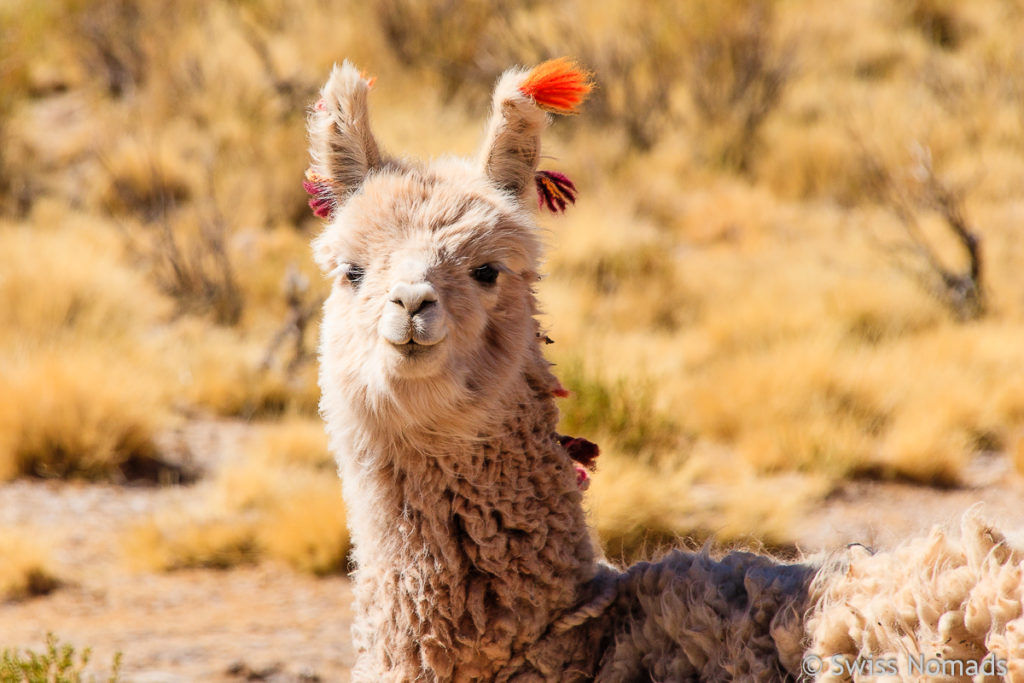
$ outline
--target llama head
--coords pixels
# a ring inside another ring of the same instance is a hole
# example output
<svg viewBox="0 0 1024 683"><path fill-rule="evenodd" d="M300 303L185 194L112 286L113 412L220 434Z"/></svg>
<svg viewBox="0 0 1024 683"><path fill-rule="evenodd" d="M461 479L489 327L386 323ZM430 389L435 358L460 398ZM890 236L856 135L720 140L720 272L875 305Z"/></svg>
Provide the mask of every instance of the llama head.
<svg viewBox="0 0 1024 683"><path fill-rule="evenodd" d="M540 136L549 111L575 107L589 88L585 75L564 59L528 71L507 71L497 83L485 142L476 163L453 159L421 163L382 155L369 126L367 95L371 83L347 62L335 68L308 120L312 161L306 184L314 211L330 222L313 244L317 263L335 281L325 309L321 350L321 382L326 400L337 389L377 409L396 408L404 423L435 419L439 410L460 410L495 396L537 354L532 285L537 278L540 244L530 211L534 185L557 193L558 174L535 175L540 154Z"/></svg>

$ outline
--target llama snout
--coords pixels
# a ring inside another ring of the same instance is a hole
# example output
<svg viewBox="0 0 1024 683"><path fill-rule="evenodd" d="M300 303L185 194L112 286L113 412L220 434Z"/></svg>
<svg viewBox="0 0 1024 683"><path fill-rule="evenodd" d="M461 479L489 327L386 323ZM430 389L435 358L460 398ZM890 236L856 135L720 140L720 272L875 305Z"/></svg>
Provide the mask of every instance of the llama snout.
<svg viewBox="0 0 1024 683"><path fill-rule="evenodd" d="M384 312L379 325L379 333L390 343L398 346L413 343L424 346L434 345L443 340L447 333L445 317L437 292L429 282L422 281L414 283L402 282L394 285L388 294Z"/></svg>

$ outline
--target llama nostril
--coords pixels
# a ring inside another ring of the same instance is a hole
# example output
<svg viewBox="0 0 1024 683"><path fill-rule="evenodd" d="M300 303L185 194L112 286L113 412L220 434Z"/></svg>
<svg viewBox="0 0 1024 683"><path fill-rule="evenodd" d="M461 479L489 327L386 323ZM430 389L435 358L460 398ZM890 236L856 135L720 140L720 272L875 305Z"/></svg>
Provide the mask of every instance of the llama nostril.
<svg viewBox="0 0 1024 683"><path fill-rule="evenodd" d="M412 316L421 312L425 309L436 304L437 303L435 299L427 299L420 301L406 301L399 299L393 299L391 303L401 306L407 311L408 315Z"/></svg>
<svg viewBox="0 0 1024 683"><path fill-rule="evenodd" d="M424 299L415 310L407 309L410 315L415 315L434 305L437 303L435 299Z"/></svg>
<svg viewBox="0 0 1024 683"><path fill-rule="evenodd" d="M437 296L435 290L428 283L420 283L416 284L404 284L396 285L391 291L389 295L391 303L402 306L410 317L428 307L437 303Z"/></svg>

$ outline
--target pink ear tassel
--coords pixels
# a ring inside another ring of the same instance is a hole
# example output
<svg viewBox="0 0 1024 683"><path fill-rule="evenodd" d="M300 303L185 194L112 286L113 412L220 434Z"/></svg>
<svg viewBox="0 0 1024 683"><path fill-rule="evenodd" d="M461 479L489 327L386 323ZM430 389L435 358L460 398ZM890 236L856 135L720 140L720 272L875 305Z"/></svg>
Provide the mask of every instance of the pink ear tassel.
<svg viewBox="0 0 1024 683"><path fill-rule="evenodd" d="M543 209L545 205L553 213L563 213L569 204L575 204L577 192L575 185L568 177L561 173L554 171L540 170L535 173L535 179L538 195L538 207Z"/></svg>
<svg viewBox="0 0 1024 683"><path fill-rule="evenodd" d="M315 216L328 220L335 207L334 197L327 179L308 169L302 184L304 189L310 196L309 205Z"/></svg>
<svg viewBox="0 0 1024 683"><path fill-rule="evenodd" d="M573 461L573 466L576 474L577 484L580 491L584 492L589 489L590 483L590 476L585 467L579 463Z"/></svg>

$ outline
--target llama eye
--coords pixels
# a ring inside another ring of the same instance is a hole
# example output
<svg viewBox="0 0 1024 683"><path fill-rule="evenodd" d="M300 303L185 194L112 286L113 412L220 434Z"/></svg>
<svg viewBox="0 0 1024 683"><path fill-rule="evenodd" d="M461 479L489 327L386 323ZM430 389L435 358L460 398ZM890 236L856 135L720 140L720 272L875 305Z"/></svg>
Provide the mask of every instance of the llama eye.
<svg viewBox="0 0 1024 683"><path fill-rule="evenodd" d="M347 281L356 286L361 282L364 276L365 272L363 267L352 264L348 267L346 274Z"/></svg>
<svg viewBox="0 0 1024 683"><path fill-rule="evenodd" d="M472 277L482 284L494 284L499 274L499 270L490 264L484 264L473 269L471 272Z"/></svg>

